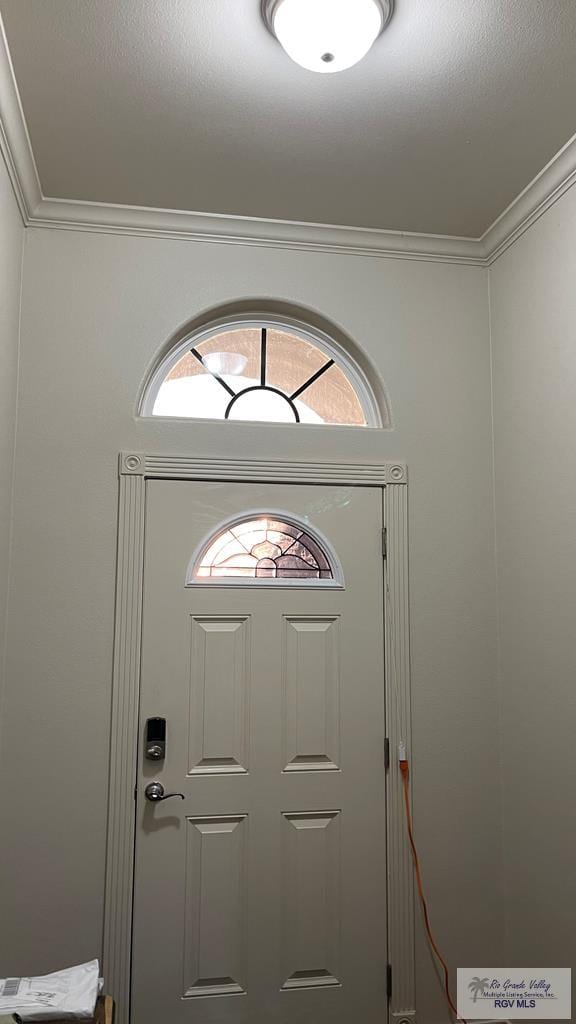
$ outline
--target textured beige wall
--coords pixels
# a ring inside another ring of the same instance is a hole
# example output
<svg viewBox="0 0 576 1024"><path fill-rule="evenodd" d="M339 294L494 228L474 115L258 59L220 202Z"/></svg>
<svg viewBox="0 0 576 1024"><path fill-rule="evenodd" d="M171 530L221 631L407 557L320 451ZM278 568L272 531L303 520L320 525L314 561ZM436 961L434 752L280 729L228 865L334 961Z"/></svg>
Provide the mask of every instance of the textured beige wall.
<svg viewBox="0 0 576 1024"><path fill-rule="evenodd" d="M6 608L8 588L10 529L17 391L22 252L24 241L24 228L4 163L0 155L0 713L3 691L5 643ZM0 746L2 741L0 717Z"/></svg>
<svg viewBox="0 0 576 1024"><path fill-rule="evenodd" d="M576 190L570 190L496 263L491 272L491 297L494 385L497 542L498 546L503 750L502 755L503 835L508 926L507 941L510 963L576 967L574 842L576 833L576 804L574 800L574 738L576 711Z"/></svg>
<svg viewBox="0 0 576 1024"><path fill-rule="evenodd" d="M14 578L10 608L9 676L6 703L7 746L2 771L5 820L18 841L0 848L7 884L3 933L6 971L39 971L98 954L101 942L117 498L117 452L122 448L244 456L252 452L272 456L293 453L292 430L137 420L134 407L141 381L157 352L178 327L207 308L248 297L279 298L322 312L358 341L379 368L390 394L395 429L387 434L340 428L337 454L344 458L403 457L409 462L415 804L416 824L437 934L453 965L497 960L501 930L497 702L495 679L494 569L487 275L483 269L429 262L356 258L339 255L32 229L27 243L22 334L22 372L15 497ZM447 1020L440 988L419 935L418 995L422 1022ZM299 427L299 455L322 456L337 434Z"/></svg>

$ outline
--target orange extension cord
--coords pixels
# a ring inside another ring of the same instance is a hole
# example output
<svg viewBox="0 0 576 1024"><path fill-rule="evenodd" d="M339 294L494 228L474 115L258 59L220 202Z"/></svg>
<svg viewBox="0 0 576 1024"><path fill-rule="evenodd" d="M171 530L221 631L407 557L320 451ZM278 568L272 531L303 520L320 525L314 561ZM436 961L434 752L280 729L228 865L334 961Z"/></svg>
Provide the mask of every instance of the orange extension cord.
<svg viewBox="0 0 576 1024"><path fill-rule="evenodd" d="M449 973L447 965L435 941L431 928L428 908L423 885L418 855L414 839L409 790L409 765L407 760L401 758L399 762L402 779L404 802L408 835L413 859L415 874L419 896L422 908L427 936L432 949L442 967L444 975L444 983L446 998L450 1008L456 1019L462 1021L462 1024L468 1024L464 1019L460 1017L450 994L449 979Z"/></svg>

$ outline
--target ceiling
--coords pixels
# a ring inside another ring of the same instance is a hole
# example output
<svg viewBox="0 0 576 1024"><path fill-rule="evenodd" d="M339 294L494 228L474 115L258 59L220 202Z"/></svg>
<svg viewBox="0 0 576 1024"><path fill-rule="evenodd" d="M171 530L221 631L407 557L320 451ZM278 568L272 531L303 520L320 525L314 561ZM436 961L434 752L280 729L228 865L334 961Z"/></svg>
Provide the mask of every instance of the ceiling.
<svg viewBox="0 0 576 1024"><path fill-rule="evenodd" d="M337 75L316 75L293 64L265 28L259 13L259 0L0 0L0 7L44 195L57 198L307 222L474 237L482 233L576 131L576 0L398 0L391 24L360 65Z"/></svg>

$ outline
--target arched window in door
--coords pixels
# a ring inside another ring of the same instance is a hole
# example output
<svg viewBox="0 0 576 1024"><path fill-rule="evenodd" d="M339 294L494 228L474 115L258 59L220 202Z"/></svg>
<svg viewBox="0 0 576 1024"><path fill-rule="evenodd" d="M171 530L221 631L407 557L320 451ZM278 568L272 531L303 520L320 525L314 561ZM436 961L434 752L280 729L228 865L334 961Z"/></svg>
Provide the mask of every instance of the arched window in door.
<svg viewBox="0 0 576 1024"><path fill-rule="evenodd" d="M203 543L193 558L188 573L187 584L262 585L302 585L315 584L323 586L339 587L343 585L343 575L337 556L325 538L321 538L309 524L298 523L294 518L276 512L248 514L223 525Z"/></svg>
<svg viewBox="0 0 576 1024"><path fill-rule="evenodd" d="M344 349L322 332L271 319L244 321L203 329L190 335L167 354L153 373L144 395L140 411L143 416L278 422L296 424L337 424L358 427L387 425L387 420L363 372Z"/></svg>

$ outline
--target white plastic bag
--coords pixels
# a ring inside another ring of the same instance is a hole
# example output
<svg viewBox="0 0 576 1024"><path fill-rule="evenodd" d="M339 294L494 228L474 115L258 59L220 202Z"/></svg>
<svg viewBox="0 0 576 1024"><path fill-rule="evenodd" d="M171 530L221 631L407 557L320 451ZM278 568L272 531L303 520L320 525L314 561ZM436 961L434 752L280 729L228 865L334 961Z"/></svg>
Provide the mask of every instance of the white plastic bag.
<svg viewBox="0 0 576 1024"><path fill-rule="evenodd" d="M84 1019L93 1018L99 989L99 964L97 959L93 961L40 977L14 978L0 980L0 1014L17 1014L23 1022Z"/></svg>

